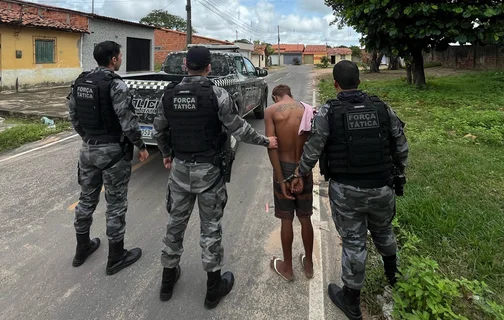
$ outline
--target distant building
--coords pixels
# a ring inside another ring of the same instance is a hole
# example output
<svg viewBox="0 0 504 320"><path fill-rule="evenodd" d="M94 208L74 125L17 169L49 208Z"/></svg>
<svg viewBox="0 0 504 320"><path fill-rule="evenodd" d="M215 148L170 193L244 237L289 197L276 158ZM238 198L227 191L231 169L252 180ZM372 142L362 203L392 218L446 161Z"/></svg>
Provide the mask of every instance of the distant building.
<svg viewBox="0 0 504 320"><path fill-rule="evenodd" d="M319 64L321 63L321 59L323 56L327 56L327 46L325 45L306 45L306 46L303 52L303 63L306 64Z"/></svg>
<svg viewBox="0 0 504 320"><path fill-rule="evenodd" d="M18 0L0 0L0 87L6 89L61 84L67 84L74 80L83 70L88 70L97 66L92 54L95 44L105 40L112 40L117 42L122 46L123 58L123 65L118 73L123 74L127 72L149 71L153 70L154 40L154 28L141 24L93 14Z"/></svg>
<svg viewBox="0 0 504 320"><path fill-rule="evenodd" d="M339 62L339 61L346 60L352 61L352 50L348 48L328 48L327 51L327 56L329 57L330 61L331 64L335 64Z"/></svg>

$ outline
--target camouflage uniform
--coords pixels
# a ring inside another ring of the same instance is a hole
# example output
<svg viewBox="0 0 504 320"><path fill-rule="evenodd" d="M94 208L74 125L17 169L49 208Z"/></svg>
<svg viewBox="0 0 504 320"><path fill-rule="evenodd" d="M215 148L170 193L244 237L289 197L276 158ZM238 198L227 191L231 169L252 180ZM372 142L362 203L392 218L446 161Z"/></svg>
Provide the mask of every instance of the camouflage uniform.
<svg viewBox="0 0 504 320"><path fill-rule="evenodd" d="M396 239L392 229L391 223L395 215L395 197L394 190L388 186L377 188L360 188L340 183L330 180L329 185L329 195L333 219L337 229L343 241L342 264L342 281L348 288L359 290L363 287L365 275L365 265L367 256L366 241L368 228L371 233L375 245L382 256L391 256L396 254L397 248ZM308 172L314 167L323 151L327 140L330 134L330 129L328 117L329 105L325 104L319 110L313 121L312 133L305 145L299 168L301 174ZM408 144L403 131L402 123L391 108L387 105L388 113L390 117L391 136L395 141L395 151L392 155L394 164L405 169L407 164L408 150ZM338 95L339 100L350 100L363 93L359 90Z"/></svg>
<svg viewBox="0 0 504 320"><path fill-rule="evenodd" d="M110 242L115 243L123 241L125 230L125 216L127 209L127 197L128 185L131 174L131 162L123 158L111 167L104 170L102 169L109 164L111 160L123 152L122 147L119 143L114 143L94 145L83 142L80 151L78 166L78 181L81 187L79 202L75 210L75 217L74 224L77 234L84 234L89 233L93 218L93 214L99 201L102 185L105 185L105 197L107 204L106 218L107 222L107 235ZM139 128L137 117L131 104L131 96L125 83L119 79L114 79L112 84L110 93L113 103L113 107L119 119L124 134L136 146L140 148L144 145ZM69 116L75 130L82 138L85 134L76 117L76 105L74 97L70 93L69 98ZM112 72L108 68L98 67L90 72Z"/></svg>
<svg viewBox="0 0 504 320"><path fill-rule="evenodd" d="M206 272L214 272L220 270L223 265L222 228L221 223L224 209L228 200L227 191L219 167L212 164L184 161L177 159L175 155L172 165L167 188L166 206L169 216L166 234L164 241L165 247L162 252L161 259L162 265L166 268L175 268L179 263L183 250L183 236L195 203L197 195L201 226L201 232L200 245L202 249L202 257L203 267ZM243 141L247 143L263 146L268 146L270 141L264 136L259 134L244 120L232 112L235 108L234 103L225 89L213 85L214 92L217 98L219 106L218 117L222 123L238 141ZM162 101L159 105L158 115L154 122L155 136L160 150L165 158L171 156L171 149L167 133L169 129L168 124L163 112L163 106ZM202 83L207 78L200 76L185 77L180 84L182 86L196 82Z"/></svg>

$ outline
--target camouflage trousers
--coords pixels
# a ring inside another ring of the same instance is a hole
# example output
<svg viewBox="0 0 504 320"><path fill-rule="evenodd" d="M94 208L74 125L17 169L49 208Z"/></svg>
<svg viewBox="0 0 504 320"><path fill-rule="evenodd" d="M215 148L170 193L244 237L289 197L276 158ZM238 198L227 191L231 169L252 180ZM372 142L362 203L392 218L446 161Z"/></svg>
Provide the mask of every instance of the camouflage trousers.
<svg viewBox="0 0 504 320"><path fill-rule="evenodd" d="M166 233L164 240L165 247L162 251L161 262L165 268L173 268L178 265L183 251L183 239L197 196L200 219L200 245L202 249L202 259L203 267L206 272L213 272L222 269L224 251L221 244L222 236L222 224L223 212L228 199L226 187L218 167L208 163L193 163L185 162L175 158L173 161L167 188L166 207L169 215Z"/></svg>
<svg viewBox="0 0 504 320"><path fill-rule="evenodd" d="M367 230L369 229L374 243L379 253L383 256L390 256L396 254L397 250L396 238L393 232L391 223L395 215L395 199L394 190L388 186L374 189L363 189L331 181L329 187L329 195L333 219L337 230L342 239L342 281L348 288L359 290L364 284L367 253L366 243L367 239Z"/></svg>
<svg viewBox="0 0 504 320"><path fill-rule="evenodd" d="M75 216L74 225L77 234L83 234L89 232L93 219L93 214L99 202L102 185L105 189L105 197L107 205L106 214L106 233L110 242L118 242L123 240L125 231L125 216L127 209L127 199L128 185L131 174L131 161L127 161L123 158L110 168L103 170L115 157L122 153L122 147L118 144L94 145L89 145L83 142L80 152L78 164L78 181L81 188L81 192L78 205L75 210Z"/></svg>

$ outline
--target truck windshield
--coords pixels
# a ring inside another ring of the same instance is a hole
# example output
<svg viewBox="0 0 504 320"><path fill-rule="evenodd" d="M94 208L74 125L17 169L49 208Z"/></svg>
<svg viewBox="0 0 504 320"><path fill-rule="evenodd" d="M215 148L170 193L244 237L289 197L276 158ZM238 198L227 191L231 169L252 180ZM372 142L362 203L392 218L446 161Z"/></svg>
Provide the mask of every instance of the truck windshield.
<svg viewBox="0 0 504 320"><path fill-rule="evenodd" d="M168 55L164 63L164 67L163 71L169 74L175 74L186 75L187 73L185 70L184 63L185 53L175 53ZM211 69L209 76L225 76L229 74L229 67L228 60L226 56L221 54L212 54Z"/></svg>

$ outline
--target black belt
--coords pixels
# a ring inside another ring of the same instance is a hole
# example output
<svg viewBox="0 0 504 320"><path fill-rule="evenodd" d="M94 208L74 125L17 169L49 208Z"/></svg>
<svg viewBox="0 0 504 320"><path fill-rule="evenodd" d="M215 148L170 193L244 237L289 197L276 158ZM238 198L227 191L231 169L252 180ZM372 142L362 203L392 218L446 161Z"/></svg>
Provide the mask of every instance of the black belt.
<svg viewBox="0 0 504 320"><path fill-rule="evenodd" d="M219 157L220 159L219 155L213 155L211 156L194 154L180 153L175 153L175 158L176 158L183 161L195 163L208 163L216 165L218 165L217 160Z"/></svg>
<svg viewBox="0 0 504 320"><path fill-rule="evenodd" d="M335 181L335 182L360 188L379 188L387 186L392 187L393 185L393 177L390 177L384 180L364 180L341 178L332 178L331 176L331 180Z"/></svg>
<svg viewBox="0 0 504 320"><path fill-rule="evenodd" d="M110 141L99 140L95 139L87 138L83 138L83 141L88 144L91 145L100 145L111 144L120 143L120 139L113 139Z"/></svg>

